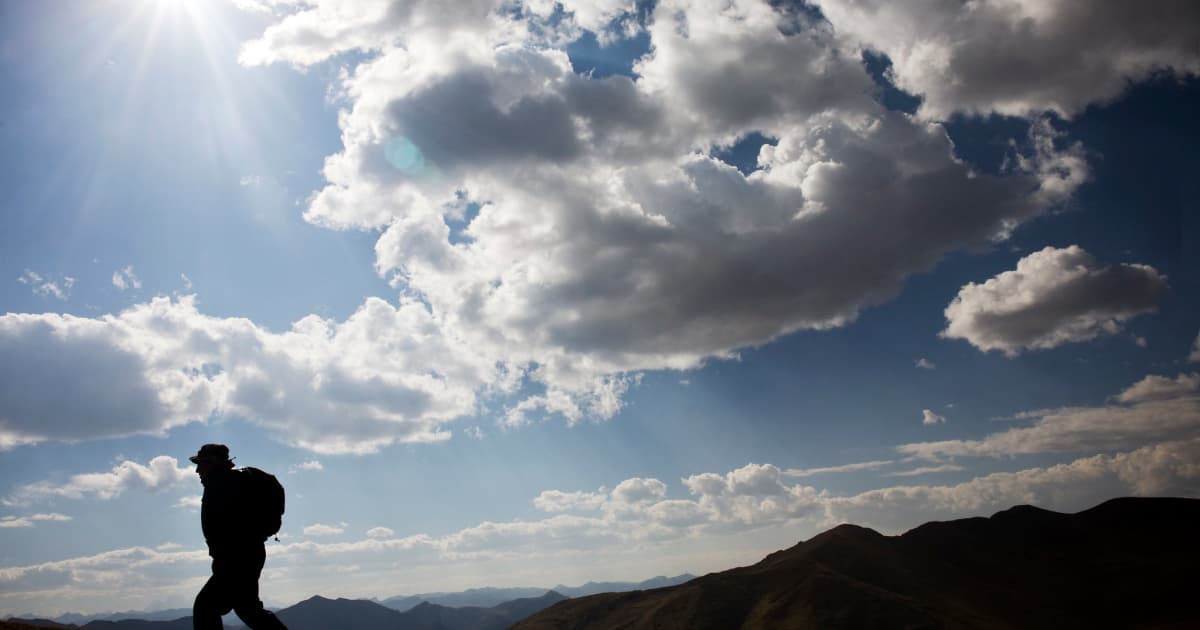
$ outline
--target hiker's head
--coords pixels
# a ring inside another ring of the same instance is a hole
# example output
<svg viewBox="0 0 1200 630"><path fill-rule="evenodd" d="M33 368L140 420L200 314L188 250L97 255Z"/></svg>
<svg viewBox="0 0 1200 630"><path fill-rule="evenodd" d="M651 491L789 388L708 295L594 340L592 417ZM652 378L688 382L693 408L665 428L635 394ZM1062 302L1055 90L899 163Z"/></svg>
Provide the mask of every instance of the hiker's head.
<svg viewBox="0 0 1200 630"><path fill-rule="evenodd" d="M234 465L229 455L229 448L222 444L205 444L199 450L197 454L188 459L196 465L196 472L202 477L212 471L233 469Z"/></svg>

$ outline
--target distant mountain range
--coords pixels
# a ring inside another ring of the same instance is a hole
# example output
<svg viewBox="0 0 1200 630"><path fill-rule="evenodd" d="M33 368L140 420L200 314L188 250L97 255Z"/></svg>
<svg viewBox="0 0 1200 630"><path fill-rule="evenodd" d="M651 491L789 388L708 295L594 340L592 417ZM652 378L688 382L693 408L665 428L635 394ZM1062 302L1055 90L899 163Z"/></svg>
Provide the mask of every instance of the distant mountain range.
<svg viewBox="0 0 1200 630"><path fill-rule="evenodd" d="M337 628L360 630L502 630L522 619L567 598L549 590L539 597L518 599L487 608L470 606L454 608L425 602L407 611L401 612L367 600L327 599L318 596L277 612L278 616L290 630L323 630Z"/></svg>
<svg viewBox="0 0 1200 630"><path fill-rule="evenodd" d="M407 611L398 611L368 600L332 599L316 596L275 613L290 630L504 630L518 621L567 598L553 591L544 591L539 597L515 599L490 607L450 607L424 602ZM172 620L92 620L81 626L60 624L46 620L12 620L0 623L0 630L50 627L57 628L82 628L86 630L192 630L192 620L190 615ZM245 629L240 625L225 625L230 630Z"/></svg>
<svg viewBox="0 0 1200 630"><path fill-rule="evenodd" d="M602 594L563 601L517 624L513 630L670 629L942 628L1017 629L1040 628L1200 628L1196 570L1200 563L1200 499L1116 499L1077 514L1063 514L1022 505L989 517L929 523L894 538L854 525L841 525L789 549L773 553L754 565L706 575L682 585L640 592Z"/></svg>
<svg viewBox="0 0 1200 630"><path fill-rule="evenodd" d="M567 597L577 597L605 592L620 592L660 587L683 583L696 577L688 573L672 577L659 576L640 582L590 582L574 587L559 585L554 587L480 588L456 592L439 592L391 597L386 600L368 600L399 612L408 611L425 602L443 607L458 608L471 607L490 608L518 600L537 599L552 591ZM14 619L39 627L73 628L82 627L121 630L122 626L92 623L99 621L175 621L186 617L186 623L177 627L190 629L191 609L170 609L155 611L131 611L96 615L66 614L50 619ZM166 630L176 627L171 625L132 626L149 630ZM233 630L242 626L232 620L237 618L230 615L225 618L226 628ZM332 601L316 597L296 605L306 604L315 600ZM338 599L339 602L367 601Z"/></svg>
<svg viewBox="0 0 1200 630"><path fill-rule="evenodd" d="M683 583L694 578L692 574L683 574L673 577L659 576L640 582L589 582L577 587L570 587L560 584L549 589L529 587L509 588L480 588L457 592L439 592L391 597L377 602L383 605L401 611L406 611L424 602L451 607L476 606L489 607L516 599L537 597L549 590L559 593L567 597L578 597L606 592L621 592L661 587Z"/></svg>

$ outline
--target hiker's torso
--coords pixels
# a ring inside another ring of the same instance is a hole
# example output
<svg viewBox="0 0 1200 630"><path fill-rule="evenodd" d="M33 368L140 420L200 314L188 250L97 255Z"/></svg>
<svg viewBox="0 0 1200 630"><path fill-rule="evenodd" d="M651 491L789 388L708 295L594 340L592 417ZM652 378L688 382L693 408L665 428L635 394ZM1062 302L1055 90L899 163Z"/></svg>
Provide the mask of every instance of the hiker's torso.
<svg viewBox="0 0 1200 630"><path fill-rule="evenodd" d="M245 496L246 492L241 475L236 469L209 473L202 480L204 487L201 510L201 521L203 533L209 548L209 554L214 557L242 552L262 546L263 541L253 533L249 520Z"/></svg>

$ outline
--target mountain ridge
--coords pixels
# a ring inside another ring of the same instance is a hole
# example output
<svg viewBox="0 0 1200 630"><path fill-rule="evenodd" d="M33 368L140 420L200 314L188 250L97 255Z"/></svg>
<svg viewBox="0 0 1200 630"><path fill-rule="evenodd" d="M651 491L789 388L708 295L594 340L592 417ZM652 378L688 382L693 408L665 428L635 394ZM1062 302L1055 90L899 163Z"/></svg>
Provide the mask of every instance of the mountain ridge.
<svg viewBox="0 0 1200 630"><path fill-rule="evenodd" d="M602 594L561 602L515 625L513 630L587 630L603 628L679 628L712 629L889 627L956 628L1123 627L1200 627L1200 611L1188 607L1191 569L1200 559L1200 547L1193 536L1200 522L1200 499L1113 499L1082 512L1064 514L1030 506L1018 506L984 517L925 523L898 536L886 536L868 528L842 524L789 548L766 555L759 563L702 576L682 585L626 594Z"/></svg>

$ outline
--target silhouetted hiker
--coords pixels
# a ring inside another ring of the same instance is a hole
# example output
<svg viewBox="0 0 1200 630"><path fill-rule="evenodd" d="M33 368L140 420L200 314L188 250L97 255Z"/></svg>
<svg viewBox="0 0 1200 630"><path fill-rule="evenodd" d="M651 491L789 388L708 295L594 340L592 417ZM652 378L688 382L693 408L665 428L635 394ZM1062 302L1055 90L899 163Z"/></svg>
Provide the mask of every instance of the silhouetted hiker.
<svg viewBox="0 0 1200 630"><path fill-rule="evenodd" d="M265 540L278 531L283 508L283 491L274 477L252 468L235 470L227 446L219 444L204 444L196 455L189 458L193 463L204 487L201 511L202 528L212 561L212 575L195 599L193 610L193 627L197 630L223 629L221 617L232 609L251 630L287 629L272 613L263 608L258 592L258 581L265 562Z"/></svg>

